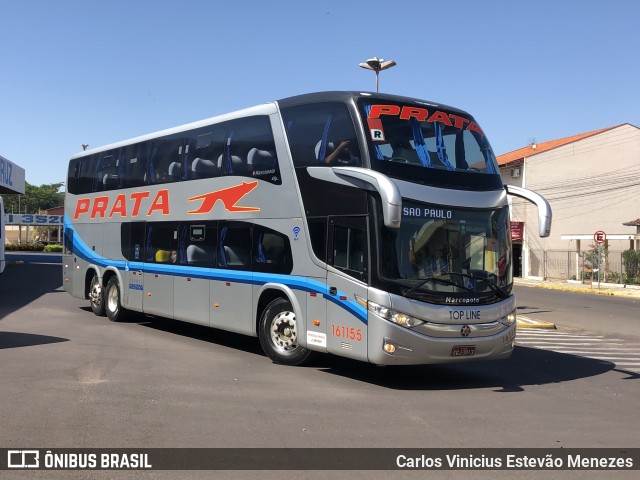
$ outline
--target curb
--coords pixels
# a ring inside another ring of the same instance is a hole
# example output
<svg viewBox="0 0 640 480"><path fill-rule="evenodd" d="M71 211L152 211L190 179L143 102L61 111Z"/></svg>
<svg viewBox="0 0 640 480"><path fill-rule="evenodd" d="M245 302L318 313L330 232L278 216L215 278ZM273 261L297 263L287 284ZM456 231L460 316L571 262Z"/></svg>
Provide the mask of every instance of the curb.
<svg viewBox="0 0 640 480"><path fill-rule="evenodd" d="M539 321L530 319L526 317L522 317L517 319L517 329L554 329L552 330L558 329L554 323L548 322Z"/></svg>
<svg viewBox="0 0 640 480"><path fill-rule="evenodd" d="M617 291L613 290L592 288L557 285L553 285L538 283L538 284L522 282L515 285L527 287L548 289L553 290L566 291L596 295L614 296L623 297L640 297L640 292L637 293L630 289L626 291Z"/></svg>

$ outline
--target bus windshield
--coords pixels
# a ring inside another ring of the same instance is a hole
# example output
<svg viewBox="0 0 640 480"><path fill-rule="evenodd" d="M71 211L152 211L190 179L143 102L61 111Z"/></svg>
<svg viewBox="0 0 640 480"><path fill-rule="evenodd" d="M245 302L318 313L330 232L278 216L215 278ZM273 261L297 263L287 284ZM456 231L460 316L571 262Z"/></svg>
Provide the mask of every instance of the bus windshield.
<svg viewBox="0 0 640 480"><path fill-rule="evenodd" d="M381 237L380 279L388 289L408 297L441 304L488 304L510 296L512 287L511 250L508 207L504 207L494 210L477 210L454 208L444 208L440 206L404 201L401 227L397 231L382 226Z"/></svg>
<svg viewBox="0 0 640 480"><path fill-rule="evenodd" d="M471 116L461 111L427 103L402 103L361 99L359 107L367 134L372 168L393 177L408 181L438 186L470 188L500 188L500 177L494 153L483 131Z"/></svg>

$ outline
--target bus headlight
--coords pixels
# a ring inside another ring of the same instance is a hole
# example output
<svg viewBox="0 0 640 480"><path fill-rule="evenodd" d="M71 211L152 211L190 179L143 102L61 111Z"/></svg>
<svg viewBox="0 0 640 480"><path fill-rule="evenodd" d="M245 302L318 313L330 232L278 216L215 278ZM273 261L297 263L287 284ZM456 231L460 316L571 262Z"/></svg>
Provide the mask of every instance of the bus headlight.
<svg viewBox="0 0 640 480"><path fill-rule="evenodd" d="M510 313L504 317L498 318L498 322L505 326L511 326L516 320L516 312L515 310Z"/></svg>
<svg viewBox="0 0 640 480"><path fill-rule="evenodd" d="M424 321L406 314L387 307L384 307L373 302L370 301L367 303L369 312L373 313L378 316L404 327L409 328L415 327L426 323Z"/></svg>

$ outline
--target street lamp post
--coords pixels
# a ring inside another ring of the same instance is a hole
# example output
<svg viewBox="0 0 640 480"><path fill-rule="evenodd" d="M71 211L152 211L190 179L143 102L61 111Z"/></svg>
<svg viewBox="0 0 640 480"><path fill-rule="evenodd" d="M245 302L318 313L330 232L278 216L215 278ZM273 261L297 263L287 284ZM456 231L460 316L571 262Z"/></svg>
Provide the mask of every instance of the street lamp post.
<svg viewBox="0 0 640 480"><path fill-rule="evenodd" d="M392 60L386 60L376 58L378 57L374 57L369 59L365 62L358 64L362 68L375 71L376 77L376 92L380 91L379 90L379 72L390 68L396 65L396 62Z"/></svg>

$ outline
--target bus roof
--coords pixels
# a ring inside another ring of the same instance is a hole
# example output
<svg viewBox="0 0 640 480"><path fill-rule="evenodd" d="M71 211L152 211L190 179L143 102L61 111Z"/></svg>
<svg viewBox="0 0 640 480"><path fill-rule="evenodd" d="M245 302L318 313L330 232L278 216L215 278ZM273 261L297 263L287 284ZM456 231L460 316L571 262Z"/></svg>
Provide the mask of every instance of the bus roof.
<svg viewBox="0 0 640 480"><path fill-rule="evenodd" d="M90 155L172 134L238 118L254 115L267 115L276 113L277 109L276 103L280 107L287 107L309 103L332 102L347 102L353 99L368 98L385 101L413 103L418 102L432 107L443 108L456 113L470 115L465 111L442 104L410 97L382 93L349 91L325 91L298 95L235 111L151 133L76 153L70 158L73 159Z"/></svg>
<svg viewBox="0 0 640 480"><path fill-rule="evenodd" d="M378 100L395 102L400 103L413 103L418 102L433 107L443 108L456 113L470 115L466 111L440 103L417 98L383 93L369 92L345 91L328 91L324 92L310 93L285 98L277 101L279 107L286 107L309 103L330 102L345 102L351 99L368 98Z"/></svg>
<svg viewBox="0 0 640 480"><path fill-rule="evenodd" d="M255 115L267 115L275 113L277 110L274 102L270 102L264 104L235 111L193 122L151 133L139 136L77 153L71 157L72 160L76 158L82 157L141 142L168 135L170 135L197 128L204 127L211 124L218 123L238 118Z"/></svg>

